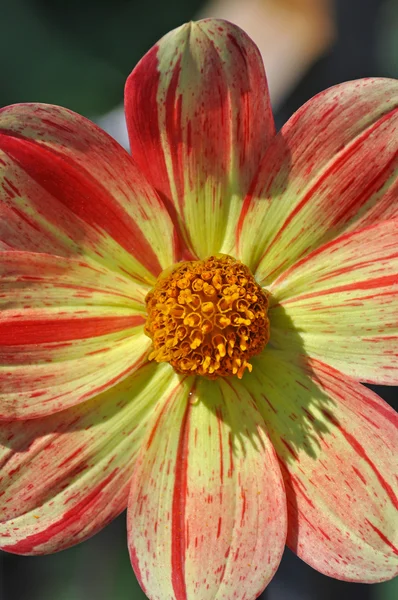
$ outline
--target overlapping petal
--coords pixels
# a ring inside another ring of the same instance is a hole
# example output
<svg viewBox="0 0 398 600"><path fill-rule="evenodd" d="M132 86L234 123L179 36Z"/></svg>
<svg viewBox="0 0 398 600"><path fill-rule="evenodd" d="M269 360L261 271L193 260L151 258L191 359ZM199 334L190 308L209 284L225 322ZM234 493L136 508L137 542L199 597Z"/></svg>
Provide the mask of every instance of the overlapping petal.
<svg viewBox="0 0 398 600"><path fill-rule="evenodd" d="M8 551L20 554L39 554L57 551L82 541L102 528L126 507L130 480L136 456L148 432L148 424L153 417L155 405L163 394L167 396L178 383L178 377L168 365L149 365L145 366L119 384L83 404L46 418L22 422L3 423L0 432L0 546Z"/></svg>
<svg viewBox="0 0 398 600"><path fill-rule="evenodd" d="M182 230L192 252L202 258L220 251L222 245L231 246L242 201L268 144L274 133L274 125L262 61L258 49L246 34L235 25L216 19L208 19L194 23L189 23L167 34L144 56L127 80L125 98L126 115L132 153L133 157L152 184L161 194Z"/></svg>
<svg viewBox="0 0 398 600"><path fill-rule="evenodd" d="M58 411L94 396L112 386L132 372L145 360L150 341L143 332L145 287L124 276L108 270L95 262L85 262L81 259L61 257L37 253L12 251L0 253L0 417L5 419L38 417Z"/></svg>
<svg viewBox="0 0 398 600"><path fill-rule="evenodd" d="M394 577L398 569L398 556L397 497L396 493L398 425L396 413L378 396L360 384L318 361L310 360L299 365L291 355L268 349L262 357L253 359L253 373L242 380L251 393L267 425L271 439L280 460L285 482L288 505L288 545L303 559L316 569L335 578L353 581L376 582Z"/></svg>
<svg viewBox="0 0 398 600"><path fill-rule="evenodd" d="M177 249L175 231L166 209L125 150L90 121L64 108L40 104L19 104L0 110L0 242L8 248L69 256L74 255L91 257L110 268L142 280L152 282L162 269L175 262Z"/></svg>
<svg viewBox="0 0 398 600"><path fill-rule="evenodd" d="M270 312L272 327L272 343L281 348L301 350L337 368L342 372L359 380L382 384L398 384L398 218L341 236L308 255L282 274L270 287L274 305Z"/></svg>
<svg viewBox="0 0 398 600"><path fill-rule="evenodd" d="M398 81L386 79L364 79L335 86L317 95L296 112L270 145L250 191L244 202L237 230L237 242L235 254L255 272L256 278L265 285L273 281L281 272L307 253L344 231L363 227L398 214L398 186L396 174L398 162Z"/></svg>
<svg viewBox="0 0 398 600"><path fill-rule="evenodd" d="M185 600L196 598L203 600L255 599L267 584L278 566L284 547L286 531L286 514L285 495L279 467L270 441L264 431L264 422L244 388L237 395L227 381L209 381L201 378L194 389L188 378L159 408L153 430L137 462L128 509L128 526L130 553L135 572L145 592L152 600L170 598Z"/></svg>

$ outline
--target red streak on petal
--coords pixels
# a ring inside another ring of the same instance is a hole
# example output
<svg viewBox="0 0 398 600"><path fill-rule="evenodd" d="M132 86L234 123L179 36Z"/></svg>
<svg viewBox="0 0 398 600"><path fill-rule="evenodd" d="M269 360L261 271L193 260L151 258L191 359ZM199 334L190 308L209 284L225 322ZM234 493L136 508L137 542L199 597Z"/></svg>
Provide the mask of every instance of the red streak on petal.
<svg viewBox="0 0 398 600"><path fill-rule="evenodd" d="M171 558L172 580L173 589L175 594L175 600L187 600L187 595L185 579L185 553L186 549L185 530L185 512L187 492L188 447L189 427L189 417L192 406L190 402L187 405L181 426L177 454L175 473L175 481L172 508L172 537Z"/></svg>
<svg viewBox="0 0 398 600"><path fill-rule="evenodd" d="M228 477L231 478L233 474L234 469L233 450L233 445L232 434L233 433L229 432L228 440L229 448L229 453L230 463L228 471Z"/></svg>
<svg viewBox="0 0 398 600"><path fill-rule="evenodd" d="M59 318L54 320L46 319L22 320L17 321L12 319L2 322L0 320L0 344L7 346L15 346L29 344L35 344L51 342L63 342L71 340L85 339L119 331L144 324L144 318L141 316L124 316L120 317Z"/></svg>
<svg viewBox="0 0 398 600"><path fill-rule="evenodd" d="M364 134L356 139L348 149L335 159L327 169L323 171L322 175L316 180L311 188L288 216L283 224L266 250L267 253L275 243L281 238L284 231L297 215L315 195L318 189L322 186L329 176L338 173L340 167L346 163L356 152L358 147L364 144L369 136L386 121L394 117L395 109L376 121L372 126L368 128ZM361 201L356 200L356 212L361 206L365 204L373 190L367 189ZM332 225L337 226L338 224L343 223L348 219L345 213L339 213ZM265 257L265 252L261 258Z"/></svg>
<svg viewBox="0 0 398 600"><path fill-rule="evenodd" d="M301 300L320 297L326 295L351 291L355 291L371 289L375 289L392 286L398 283L398 276L394 274L392 275L384 276L360 282L355 282L322 290L315 292L300 295L293 298L289 298L285 301L281 302L281 305L285 305L291 302L295 302L299 299ZM380 294L376 294L367 296L367 299L377 298ZM363 299L359 298L360 306Z"/></svg>
<svg viewBox="0 0 398 600"><path fill-rule="evenodd" d="M0 148L6 152L28 175L50 194L90 226L100 232L104 231L126 250L139 260L149 271L156 275L163 270L150 244L144 236L138 225L123 209L100 182L96 180L86 171L70 158L33 140L22 137L14 132L0 134Z"/></svg>
<svg viewBox="0 0 398 600"><path fill-rule="evenodd" d="M183 184L184 178L182 170L183 166L182 149L183 136L181 120L182 112L182 95L177 92L181 69L181 56L175 65L167 92L165 103L166 114L165 118L166 124L166 129L169 145L172 150L171 155L172 162L173 176L176 187L178 201L182 210L183 208L184 193Z"/></svg>
<svg viewBox="0 0 398 600"><path fill-rule="evenodd" d="M394 553L398 555L398 549L380 530L367 519L365 519L365 520L385 543L387 545L392 549Z"/></svg>
<svg viewBox="0 0 398 600"><path fill-rule="evenodd" d="M281 438L282 443L283 443L289 452L293 457L295 460L299 462L299 458L297 454L291 446L285 439Z"/></svg>
<svg viewBox="0 0 398 600"><path fill-rule="evenodd" d="M58 465L58 468L62 468L63 467L74 458L80 454L81 454L82 450L84 450L84 446L82 446L78 448L70 455L63 461Z"/></svg>
<svg viewBox="0 0 398 600"><path fill-rule="evenodd" d="M219 538L220 537L222 521L222 517L220 515L218 522L217 534L217 538Z"/></svg>
<svg viewBox="0 0 398 600"><path fill-rule="evenodd" d="M223 483L224 468L223 459L223 449L222 430L221 426L222 420L222 414L221 410L217 407L216 413L217 417L218 431L219 442L220 460L220 481L222 485Z"/></svg>
<svg viewBox="0 0 398 600"><path fill-rule="evenodd" d="M362 445L348 432L342 426L328 411L322 410L323 413L335 427L336 426L354 450L361 458L367 462L374 472L381 485L389 497L394 507L398 509L398 500L392 488L384 478L371 459L370 459Z"/></svg>
<svg viewBox="0 0 398 600"><path fill-rule="evenodd" d="M361 481L366 485L366 480L362 473L354 466L352 466L352 468Z"/></svg>
<svg viewBox="0 0 398 600"><path fill-rule="evenodd" d="M158 183L160 188L169 200L171 195L166 166L163 153L159 151L161 143L158 112L152 109L158 102L157 98L160 80L160 74L157 55L160 47L156 44L145 56L135 69L132 75L127 80L125 97L127 126L132 133L130 139L132 155L137 161L141 155L145 158L146 166L142 165L142 159L139 163L141 168L151 181ZM136 130L140 132L140 138L135 134Z"/></svg>
<svg viewBox="0 0 398 600"><path fill-rule="evenodd" d="M44 544L53 537L63 532L72 524L78 521L81 514L86 512L92 508L97 502L102 491L113 478L118 469L115 469L98 485L84 498L75 506L69 510L57 521L42 531L28 536L24 539L11 545L3 547L9 552L19 554L28 554L34 549L39 547Z"/></svg>
<svg viewBox="0 0 398 600"><path fill-rule="evenodd" d="M246 505L246 495L244 489L242 489L241 492L243 502L242 504L242 508L240 526L243 527L244 525L244 518L247 506Z"/></svg>
<svg viewBox="0 0 398 600"><path fill-rule="evenodd" d="M134 546L131 543L129 547L130 560L136 576L139 583L144 593L147 595L147 593L145 585L144 585L142 576L136 551Z"/></svg>
<svg viewBox="0 0 398 600"><path fill-rule="evenodd" d="M320 531L321 535L323 535L327 540L331 541L331 538L330 537L323 529L319 528L317 529Z"/></svg>

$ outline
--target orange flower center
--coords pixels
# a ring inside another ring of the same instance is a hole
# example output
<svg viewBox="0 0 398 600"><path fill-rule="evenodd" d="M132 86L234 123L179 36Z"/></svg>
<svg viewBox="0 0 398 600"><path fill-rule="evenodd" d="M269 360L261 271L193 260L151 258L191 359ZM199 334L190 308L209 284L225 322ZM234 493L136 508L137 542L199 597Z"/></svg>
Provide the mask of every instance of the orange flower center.
<svg viewBox="0 0 398 600"><path fill-rule="evenodd" d="M202 261L186 262L174 266L161 274L154 288L146 297L148 315L144 331L154 342L148 359L170 363L178 373L196 373L212 379L236 374L241 379L245 370L252 371L252 365L247 361L263 350L269 339L268 300L266 292L257 284L249 269L242 263L227 255L217 255Z"/></svg>

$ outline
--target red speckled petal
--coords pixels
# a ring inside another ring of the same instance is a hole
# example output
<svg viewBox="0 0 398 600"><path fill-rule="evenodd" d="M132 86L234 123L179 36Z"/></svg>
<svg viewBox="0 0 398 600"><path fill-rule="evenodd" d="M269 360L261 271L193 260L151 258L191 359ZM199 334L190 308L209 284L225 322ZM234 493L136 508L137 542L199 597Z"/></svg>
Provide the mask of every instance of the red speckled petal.
<svg viewBox="0 0 398 600"><path fill-rule="evenodd" d="M147 432L159 395L166 394L176 385L176 375L168 365L151 364L144 367L115 387L81 405L46 418L22 422L3 423L0 432L0 548L18 554L39 554L55 552L78 543L94 534L125 509L134 461Z"/></svg>
<svg viewBox="0 0 398 600"><path fill-rule="evenodd" d="M64 409L95 396L129 375L145 360L150 341L143 331L145 316L144 298L147 289L129 278L108 270L97 263L69 258L36 253L14 251L0 253L0 419L26 419L50 414Z"/></svg>
<svg viewBox="0 0 398 600"><path fill-rule="evenodd" d="M152 184L166 201L172 214L178 222L192 252L202 258L221 251L225 252L233 244L234 232L242 202L267 146L274 134L274 125L262 59L256 46L242 30L233 24L218 19L207 19L202 21L187 24L167 34L145 55L127 80L125 95L126 116L133 157Z"/></svg>
<svg viewBox="0 0 398 600"><path fill-rule="evenodd" d="M276 456L265 431L263 420L242 385L236 393L226 380L211 381L200 378L195 388L188 379L158 407L155 424L138 461L134 474L128 508L128 528L130 555L134 569L143 589L150 599L200 600L255 600L277 570L286 539L286 509L284 488Z"/></svg>
<svg viewBox="0 0 398 600"><path fill-rule="evenodd" d="M40 104L22 104L5 107L0 112L0 240L10 248L68 256L88 256L113 269L151 283L161 270L175 262L176 256L174 228L163 204L137 168L126 151L104 132L88 120L64 108Z"/></svg>
<svg viewBox="0 0 398 600"><path fill-rule="evenodd" d="M396 219L344 235L314 251L280 275L270 287L273 305L269 313L272 331L272 343L280 348L293 348L292 330L300 334L294 339L307 354L333 366L342 372L359 380L373 383L398 385L398 220Z"/></svg>
<svg viewBox="0 0 398 600"><path fill-rule="evenodd" d="M253 373L242 380L254 398L267 426L271 440L279 457L284 477L288 502L288 544L301 558L326 575L339 579L369 583L391 579L398 571L397 483L398 419L396 414L382 399L362 385L319 361L308 359L299 365L292 355L273 350L266 350L260 358L253 359Z"/></svg>
<svg viewBox="0 0 398 600"><path fill-rule="evenodd" d="M398 215L398 181L396 176L398 161L398 81L386 79L364 79L335 86L317 95L298 110L283 128L267 151L258 174L244 203L237 231L237 242L235 254L255 272L256 278L265 285L273 281L280 273L306 254L344 231L357 229Z"/></svg>

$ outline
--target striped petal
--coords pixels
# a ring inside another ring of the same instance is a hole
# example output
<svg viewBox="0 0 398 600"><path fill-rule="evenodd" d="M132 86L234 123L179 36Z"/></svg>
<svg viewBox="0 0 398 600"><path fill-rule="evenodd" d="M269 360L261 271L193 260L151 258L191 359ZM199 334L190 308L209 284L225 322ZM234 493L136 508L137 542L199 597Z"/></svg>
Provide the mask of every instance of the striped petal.
<svg viewBox="0 0 398 600"><path fill-rule="evenodd" d="M398 81L386 79L364 79L335 86L317 95L297 111L270 145L259 172L244 203L237 230L236 255L255 272L257 280L265 285L274 280L277 275L307 253L344 231L363 227L398 214L398 185L396 175L398 160Z"/></svg>
<svg viewBox="0 0 398 600"><path fill-rule="evenodd" d="M280 348L296 348L337 368L343 373L359 380L381 384L398 384L398 218L356 232L345 234L308 255L282 274L270 288L275 304L269 312L272 326L272 343Z"/></svg>
<svg viewBox="0 0 398 600"><path fill-rule="evenodd" d="M178 378L169 366L151 364L144 367L118 385L83 404L47 418L21 422L3 423L0 432L0 545L6 551L21 554L40 554L54 552L76 544L94 534L125 509L134 461L145 436L159 396L170 394Z"/></svg>
<svg viewBox="0 0 398 600"><path fill-rule="evenodd" d="M175 262L176 255L174 228L163 204L141 174L125 150L90 121L66 109L43 104L19 104L0 110L0 241L10 248L70 256L88 256L115 270L149 282L164 268Z"/></svg>
<svg viewBox="0 0 398 600"><path fill-rule="evenodd" d="M381 398L360 384L318 361L310 360L301 365L296 364L292 356L268 349L260 358L253 359L253 373L242 380L254 398L267 426L282 467L288 503L288 544L302 559L321 572L338 579L368 583L382 581L393 577L398 571L398 541L396 484L398 447L397 415Z"/></svg>
<svg viewBox="0 0 398 600"><path fill-rule="evenodd" d="M154 427L135 469L128 509L128 527L130 554L134 569L144 591L153 600L171 598L178 600L228 600L232 598L250 600L257 598L276 570L284 548L286 531L286 515L285 494L278 464L272 447L264 429L264 422L243 387L236 393L227 382L202 379L193 386L191 381L185 380L175 394L159 407Z"/></svg>
<svg viewBox="0 0 398 600"><path fill-rule="evenodd" d="M0 419L26 419L54 413L88 399L109 388L132 372L145 360L150 341L143 332L145 287L137 284L131 279L107 270L95 262L91 263L76 259L36 253L14 251L0 253Z"/></svg>
<svg viewBox="0 0 398 600"><path fill-rule="evenodd" d="M240 28L222 20L208 19L194 23L189 23L167 34L145 55L127 80L125 95L126 116L133 157L154 187L159 191L179 225L192 252L202 258L220 251L223 244L227 247L233 244L234 232L242 201L266 148L274 134L274 125L262 60L257 47Z"/></svg>

